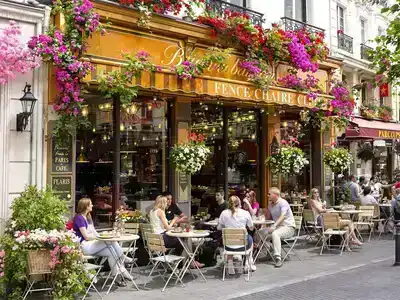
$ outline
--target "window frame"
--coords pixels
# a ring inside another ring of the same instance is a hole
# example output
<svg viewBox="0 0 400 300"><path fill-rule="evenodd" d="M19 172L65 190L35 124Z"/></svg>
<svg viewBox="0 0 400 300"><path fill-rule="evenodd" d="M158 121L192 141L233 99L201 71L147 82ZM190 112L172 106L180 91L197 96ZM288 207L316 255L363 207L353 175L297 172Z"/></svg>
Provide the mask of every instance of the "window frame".
<svg viewBox="0 0 400 300"><path fill-rule="evenodd" d="M360 22L361 44L365 44L367 40L367 22L364 18L360 18Z"/></svg>
<svg viewBox="0 0 400 300"><path fill-rule="evenodd" d="M343 6L339 5L337 5L337 26L338 30L341 30L344 34L346 26L345 13L345 8ZM342 13L342 17L341 15Z"/></svg>

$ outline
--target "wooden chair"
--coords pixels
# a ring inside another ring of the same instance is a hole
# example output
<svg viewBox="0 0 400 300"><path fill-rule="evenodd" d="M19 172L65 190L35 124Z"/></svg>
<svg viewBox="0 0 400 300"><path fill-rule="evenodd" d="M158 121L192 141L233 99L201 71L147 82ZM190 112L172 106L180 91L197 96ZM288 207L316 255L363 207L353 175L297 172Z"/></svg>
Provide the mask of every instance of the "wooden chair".
<svg viewBox="0 0 400 300"><path fill-rule="evenodd" d="M183 274L180 276L178 269L179 264L185 259L183 256L179 256L168 254L168 250L165 246L163 237L161 234L147 233L146 236L147 242L147 246L151 255L150 259L153 263L153 267L149 275L149 279L155 270L157 271L161 278L165 281L165 276L166 278L169 269L171 272L170 276L167 279L162 291L164 291L170 281L174 277L176 277L176 282L180 281L183 286L185 286L182 280ZM163 274L158 268L159 265L163 265L164 270ZM146 281L145 287L147 283Z"/></svg>
<svg viewBox="0 0 400 300"><path fill-rule="evenodd" d="M282 240L284 244L282 246L282 250L286 252L285 256L283 257L282 262L284 262L289 255L293 253L293 255L294 255L301 261L300 257L299 256L295 251L294 249L297 242L299 238L302 224L303 219L304 218L297 216L294 217L295 221L295 228L297 232L294 237ZM289 247L289 250L285 251L287 250L284 248L285 245Z"/></svg>
<svg viewBox="0 0 400 300"><path fill-rule="evenodd" d="M315 224L315 220L313 212L311 209L304 209L303 212L303 216L304 228L307 234L306 240L311 240L311 242L313 238L317 238L317 242L315 246L317 247L322 237L322 227Z"/></svg>
<svg viewBox="0 0 400 300"><path fill-rule="evenodd" d="M248 234L246 228L223 228L223 240L224 250L223 254L224 260L223 265L224 263L223 272L223 282L225 279L226 267L228 264L228 256L240 255L245 257L245 260L242 260L241 270L244 270L244 265L247 260L249 271L248 269L247 280L248 282L250 278L252 259L251 261L252 252L252 248L249 248L248 243ZM227 250L226 247L239 247L243 249L242 251L235 251Z"/></svg>
<svg viewBox="0 0 400 300"><path fill-rule="evenodd" d="M340 220L339 214L335 213L323 213L322 216L323 223L322 230L322 239L323 243L321 247L320 255L322 255L324 249L326 248L330 250L331 247L330 240L332 236L340 236L342 239L341 244L338 246L340 250L340 256L342 256L344 250L344 246L348 244L349 235L347 231L341 229Z"/></svg>
<svg viewBox="0 0 400 300"><path fill-rule="evenodd" d="M354 222L354 224L356 232L361 239L362 240L361 230L359 229L364 229L362 228L367 227L369 231L369 237L368 241L370 241L372 233L373 231L374 233L374 224L373 220L374 216L374 206L370 205L362 206L362 204L359 208L362 212L361 211L358 215L358 221Z"/></svg>

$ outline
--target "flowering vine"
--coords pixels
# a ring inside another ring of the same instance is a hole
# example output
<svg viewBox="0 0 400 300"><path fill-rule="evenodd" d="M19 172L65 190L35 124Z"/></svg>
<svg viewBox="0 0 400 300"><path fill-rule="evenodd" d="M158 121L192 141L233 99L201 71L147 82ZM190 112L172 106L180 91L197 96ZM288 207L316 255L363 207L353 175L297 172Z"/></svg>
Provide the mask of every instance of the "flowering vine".
<svg viewBox="0 0 400 300"><path fill-rule="evenodd" d="M219 69L224 70L226 67L225 61L230 57L230 53L232 52L232 48L222 49L215 47L209 47L207 52L199 61L195 61L190 58L175 66L171 67L171 71L176 72L178 78L185 80L189 80L204 73L205 69Z"/></svg>
<svg viewBox="0 0 400 300"><path fill-rule="evenodd" d="M204 0L117 0L120 4L129 6L130 7L136 8L140 11L141 15L140 19L138 21L139 26L147 27L153 13L165 14L170 13L176 15L180 14L183 9L185 9L187 15L193 18L195 14L193 6L200 7Z"/></svg>
<svg viewBox="0 0 400 300"><path fill-rule="evenodd" d="M4 84L8 82L9 79L14 79L17 73L24 73L39 66L39 62L38 58L34 56L30 49L26 49L20 41L21 31L20 26L14 21L10 21L8 26L0 33L0 84Z"/></svg>
<svg viewBox="0 0 400 300"><path fill-rule="evenodd" d="M143 71L152 72L161 68L152 64L149 60L150 54L145 51L139 51L134 54L127 53L123 53L123 57L128 62L122 68L122 70L117 70L104 74L99 78L99 89L103 94L105 98L119 97L119 98L123 106L130 104L137 95L139 89L133 85L133 82L136 77L140 76Z"/></svg>
<svg viewBox="0 0 400 300"><path fill-rule="evenodd" d="M68 141L70 136L74 134L78 128L89 125L87 119L79 115L83 100L80 95L81 93L81 80L92 70L91 63L83 61L81 53L86 49L86 39L90 37L96 31L104 31L100 24L100 18L98 14L94 12L93 4L88 0L56 0L54 3L53 13L59 12L65 16L65 29L62 33L59 29L50 28L45 34L33 37L27 44L36 56L41 57L43 61L51 63L54 67L56 82L56 86L58 93L54 101L54 110L58 113L60 117L57 121L53 134L58 143L63 143Z"/></svg>

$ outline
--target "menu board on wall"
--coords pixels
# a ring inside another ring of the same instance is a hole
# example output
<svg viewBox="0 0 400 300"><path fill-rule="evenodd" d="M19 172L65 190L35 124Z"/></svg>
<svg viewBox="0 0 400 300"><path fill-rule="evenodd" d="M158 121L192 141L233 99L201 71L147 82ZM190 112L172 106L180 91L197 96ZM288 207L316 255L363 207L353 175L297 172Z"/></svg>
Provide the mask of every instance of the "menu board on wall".
<svg viewBox="0 0 400 300"><path fill-rule="evenodd" d="M72 147L72 143L66 146L61 146L57 145L55 139L52 139L52 146L51 150L52 154L52 173L72 173L72 159L73 155L72 154L73 150Z"/></svg>
<svg viewBox="0 0 400 300"><path fill-rule="evenodd" d="M72 197L72 175L61 175L59 176L51 176L51 186L54 193L61 199L67 201L71 201Z"/></svg>

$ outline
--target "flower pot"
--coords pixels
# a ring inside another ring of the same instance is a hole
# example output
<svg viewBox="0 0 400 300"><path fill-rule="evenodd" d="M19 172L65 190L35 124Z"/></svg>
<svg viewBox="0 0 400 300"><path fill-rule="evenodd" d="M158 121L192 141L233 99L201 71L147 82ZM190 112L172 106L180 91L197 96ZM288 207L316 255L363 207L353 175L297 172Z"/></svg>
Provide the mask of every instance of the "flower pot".
<svg viewBox="0 0 400 300"><path fill-rule="evenodd" d="M52 273L50 266L52 259L50 252L51 251L46 249L42 249L40 250L32 250L28 251L28 274L31 275L37 275L48 274Z"/></svg>

